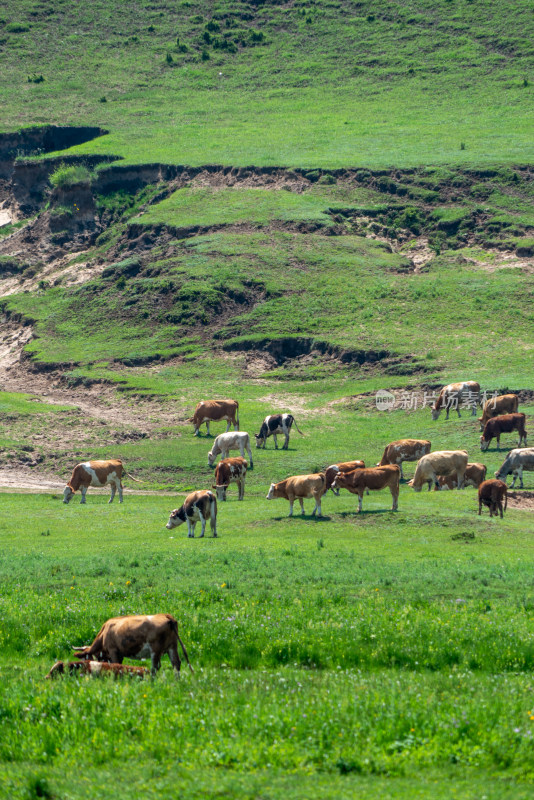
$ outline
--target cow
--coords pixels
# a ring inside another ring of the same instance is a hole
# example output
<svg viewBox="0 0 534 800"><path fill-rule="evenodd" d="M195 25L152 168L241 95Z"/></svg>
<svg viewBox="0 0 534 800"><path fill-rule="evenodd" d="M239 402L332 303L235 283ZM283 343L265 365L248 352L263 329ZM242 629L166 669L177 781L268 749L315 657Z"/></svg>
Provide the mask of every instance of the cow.
<svg viewBox="0 0 534 800"><path fill-rule="evenodd" d="M478 418L480 425L480 431L483 431L487 421L493 417L510 413L517 413L518 409L518 399L517 395L511 394L507 394L488 399L484 404L482 417Z"/></svg>
<svg viewBox="0 0 534 800"><path fill-rule="evenodd" d="M432 416L432 420L437 420L443 408L446 408L446 419L449 419L449 410L456 409L458 416L461 417L460 410L460 404L464 402L471 405L472 409L472 415L476 416L476 407L479 401L480 395L480 383L473 381L454 383L443 387L434 405L431 409Z"/></svg>
<svg viewBox="0 0 534 800"><path fill-rule="evenodd" d="M339 496L339 489L334 489L332 486L335 478L339 472L349 472L357 468L365 468L365 462L361 460L354 460L356 461L344 462L333 464L326 468L325 472L326 482L325 494L330 489L335 495Z"/></svg>
<svg viewBox="0 0 534 800"><path fill-rule="evenodd" d="M193 671L186 649L178 634L178 625L176 619L170 614L159 613L152 615L136 615L111 618L102 627L91 645L73 648L77 658L121 664L124 658L142 659L151 657L151 674L154 676L160 668L162 655L167 653L177 676L179 676L181 664L177 648L177 642L181 645L182 651L192 673Z"/></svg>
<svg viewBox="0 0 534 800"><path fill-rule="evenodd" d="M304 506L303 502L304 498L313 498L315 501L315 506L312 512L312 517L317 513L318 518L322 516L321 505L321 499L326 490L326 475L323 472L306 475L293 476L277 483L271 483L266 499L271 500L277 498L284 498L288 500L290 505L289 517L293 516L293 506L295 499L299 500L302 515L304 515Z"/></svg>
<svg viewBox="0 0 534 800"><path fill-rule="evenodd" d="M464 477L464 487L473 486L471 487L477 488L486 478L487 467L480 463L468 463L467 466ZM447 476L438 476L438 483L441 490L449 489L451 490L457 487L458 479L456 472Z"/></svg>
<svg viewBox="0 0 534 800"><path fill-rule="evenodd" d="M489 479L482 482L479 487L478 492L479 507L478 514L480 517L481 513L482 505L487 506L490 510L490 518L494 514L503 518L503 508L502 501L504 497L504 509L506 512L507 506L507 487L505 482L497 479Z"/></svg>
<svg viewBox="0 0 534 800"><path fill-rule="evenodd" d="M60 661L56 662L46 676L46 679L51 679L66 672L72 675L76 673L80 673L92 676L99 676L110 675L117 677L129 676L143 678L149 675L149 670L144 667L133 666L116 663L83 660L64 663L66 662Z"/></svg>
<svg viewBox="0 0 534 800"><path fill-rule="evenodd" d="M431 442L427 440L407 439L403 439L388 444L385 449L381 460L376 466L382 466L390 464L396 464L400 466L400 478L404 481L403 468L403 461L417 461L423 456L429 453L431 448Z"/></svg>
<svg viewBox="0 0 534 800"><path fill-rule="evenodd" d="M500 480L506 481L508 475L511 471L513 476L511 487L513 490L517 477L520 481L520 488L523 488L523 471L534 471L534 448L529 448L513 449L509 452L499 470L495 472L495 477Z"/></svg>
<svg viewBox="0 0 534 800"><path fill-rule="evenodd" d="M345 488L350 492L359 495L358 513L362 512L362 505L363 495L366 490L380 490L389 486L393 500L392 511L398 511L398 502L400 482L400 467L396 464L372 468L356 469L350 472L340 472L336 477L333 484L333 488Z"/></svg>
<svg viewBox="0 0 534 800"><path fill-rule="evenodd" d="M215 439L212 447L208 454L208 466L213 469L215 460L218 454L221 454L222 459L228 458L230 450L239 450L242 458L245 458L245 449L249 457L250 469L253 470L253 465L252 454L250 446L250 438L248 432L227 432L218 435Z"/></svg>
<svg viewBox="0 0 534 800"><path fill-rule="evenodd" d="M141 482L125 471L122 462L116 459L101 461L91 461L78 464L73 471L71 477L64 490L63 501L67 505L76 491L81 489L81 503L86 504L86 493L89 486L102 487L111 483L111 494L109 503L113 502L117 489L119 496L119 503L123 503L122 480L123 473L136 482Z"/></svg>
<svg viewBox="0 0 534 800"><path fill-rule="evenodd" d="M209 426L212 421L227 420L227 433L230 429L232 423L235 431L239 430L239 421L238 412L239 406L238 401L227 399L225 400L220 400L202 401L197 404L192 418L188 419L188 422L192 422L195 426L194 435L199 436L200 434L199 429L201 424L206 423L207 435L210 435Z"/></svg>
<svg viewBox="0 0 534 800"><path fill-rule="evenodd" d="M194 538L196 522L201 521L201 531L200 538L204 537L205 529L207 520L210 519L210 525L213 537L217 537L216 525L217 509L217 500L214 494L208 490L200 490L192 493L187 496L183 504L179 509L174 509L171 513L166 528L172 530L187 521L188 531L188 538Z"/></svg>
<svg viewBox="0 0 534 800"><path fill-rule="evenodd" d="M524 446L527 447L527 436L525 427L526 417L524 413L512 413L494 417L488 420L484 428L484 432L480 438L480 447L482 451L487 451L492 439L496 437L498 450L500 447L500 437L502 433L509 433L513 431L517 431L519 435L518 448L520 448L522 440L524 441Z"/></svg>
<svg viewBox="0 0 534 800"><path fill-rule="evenodd" d="M282 449L287 451L288 447L290 431L293 424L300 435L304 435L300 430L294 418L291 414L278 414L267 416L262 423L259 434L255 434L256 443L256 447L265 449L266 439L272 435L275 443L275 449L278 449L277 440L277 435L282 434L286 437Z"/></svg>
<svg viewBox="0 0 534 800"><path fill-rule="evenodd" d="M467 451L461 450L456 451L434 451L424 456L418 461L414 477L408 484L413 487L416 492L420 492L424 483L428 482L428 490L430 491L433 483L437 490L441 488L438 479L438 475L445 476L453 474L457 474L458 489L463 488L465 472L467 467L468 459Z"/></svg>
<svg viewBox="0 0 534 800"><path fill-rule="evenodd" d="M216 490L218 501L226 501L226 491L230 483L236 482L238 486L238 500L244 500L245 481L247 469L247 463L245 459L240 457L222 459L216 466L215 475L215 484L211 487Z"/></svg>

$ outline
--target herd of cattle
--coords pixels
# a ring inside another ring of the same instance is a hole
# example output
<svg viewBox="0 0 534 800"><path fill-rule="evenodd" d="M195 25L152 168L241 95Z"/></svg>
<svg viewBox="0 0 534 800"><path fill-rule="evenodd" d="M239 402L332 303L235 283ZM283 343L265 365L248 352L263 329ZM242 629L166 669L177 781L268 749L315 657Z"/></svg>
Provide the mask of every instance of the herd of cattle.
<svg viewBox="0 0 534 800"><path fill-rule="evenodd" d="M363 460L334 463L320 473L293 476L270 486L267 499L284 498L289 501L289 517L293 514L293 504L297 499L304 515L304 499L311 498L316 502L312 514L321 516L321 500L329 490L338 495L341 488L358 495L361 512L364 493L389 488L393 499L393 511L397 510L400 484L403 474L403 462L417 462L414 478L407 483L419 492L426 482L429 490L458 489L468 486L478 487L479 515L483 506L502 518L507 506L507 475L513 473L512 489L518 477L523 488L522 470L534 471L534 448L528 448L524 414L518 413L518 397L508 394L486 400L479 420L481 429L480 448L485 452L494 437L500 449L500 434L518 431L519 437L518 448L510 451L493 479L486 480L486 465L478 463L469 463L467 450L431 451L431 442L427 440L405 439L389 443L375 467L367 469ZM74 648L78 660L66 663L57 661L48 674L49 679L62 673L94 675L148 675L148 669L121 664L124 658L151 658L151 674L156 675L163 654L167 653L175 672L179 675L181 663L177 647L179 643L191 670L188 654L178 634L177 622L169 613L111 618L105 623L90 647ZM215 469L214 490L198 490L188 495L181 507L172 511L166 526L169 530L187 522L189 537L194 537L195 525L200 521L202 538L208 519L213 536L217 536L217 500L224 501L229 484L236 482L239 500L243 500L248 463L245 459L245 450L252 470L253 464L249 433L239 431L238 402L231 400L199 402L192 419L195 435L199 435L199 426L205 423L209 434L210 422L227 421L227 431L216 437L208 456L208 465L212 468L219 453L221 458ZM77 465L64 491L64 502L68 503L77 490L84 504L88 486L111 486L110 504L117 492L122 503L122 476L126 473L120 460L86 462ZM472 381L444 387L431 410L434 421L444 409L447 415L454 408L460 417L460 404L468 404L475 416L480 394L480 385ZM278 450L277 435L285 435L283 449L287 449L292 425L302 435L291 413L266 416L256 437L256 448L265 448L267 438L272 435ZM240 457L229 457L231 450L240 450Z"/></svg>

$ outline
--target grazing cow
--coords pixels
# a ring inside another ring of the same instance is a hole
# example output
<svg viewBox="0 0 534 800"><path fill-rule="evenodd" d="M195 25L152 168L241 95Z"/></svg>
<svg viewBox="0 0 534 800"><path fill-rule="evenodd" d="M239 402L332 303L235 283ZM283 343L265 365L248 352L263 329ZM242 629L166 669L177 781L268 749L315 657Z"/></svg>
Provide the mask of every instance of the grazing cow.
<svg viewBox="0 0 534 800"><path fill-rule="evenodd" d="M398 510L398 501L400 482L400 467L396 464L372 468L356 469L350 472L340 473L336 476L333 485L334 488L345 488L350 492L359 495L358 513L362 512L362 505L363 495L366 490L380 490L389 486L393 500L392 511Z"/></svg>
<svg viewBox="0 0 534 800"><path fill-rule="evenodd" d="M334 489L332 485L336 477L339 472L349 472L359 468L365 468L365 462L361 460L354 460L356 461L345 462L341 462L328 466L325 471L326 483L325 494L330 488L335 495L339 496L339 489Z"/></svg>
<svg viewBox="0 0 534 800"><path fill-rule="evenodd" d="M217 507L217 500L214 494L208 490L202 490L191 493L187 496L183 504L179 509L174 509L171 513L166 528L171 530L187 521L188 531L188 538L194 538L195 527L197 522L201 520L201 531L200 538L204 537L206 523L209 517L211 530L214 538L217 537L216 527Z"/></svg>
<svg viewBox="0 0 534 800"><path fill-rule="evenodd" d="M423 456L429 453L431 448L431 442L427 440L404 439L388 444L385 449L381 461L375 466L382 466L390 464L396 464L400 466L400 475L402 481L404 478L402 465L404 461L417 461Z"/></svg>
<svg viewBox="0 0 534 800"><path fill-rule="evenodd" d="M180 643L185 658L192 672L193 672L186 649L179 636L177 621L172 615L160 613L152 615L136 615L112 618L106 621L90 646L72 648L78 658L110 662L114 664L122 664L123 658L132 658L136 659L151 658L151 674L155 675L161 664L161 656L167 652L175 671L179 677L181 664L176 643Z"/></svg>
<svg viewBox="0 0 534 800"><path fill-rule="evenodd" d="M481 515L482 504L490 508L490 518L495 514L497 517L500 512L500 517L503 518L503 508L502 501L504 497L504 510L507 510L507 487L505 482L495 479L488 479L481 483L478 490L478 494L479 506L478 515Z"/></svg>
<svg viewBox="0 0 534 800"><path fill-rule="evenodd" d="M468 459L467 451L461 450L456 451L438 451L432 452L422 457L419 461L417 465L414 477L408 484L413 487L416 492L420 492L424 483L428 481L428 489L430 490L433 483L437 490L441 488L438 481L438 475L447 476L453 474L457 474L458 489L463 488L465 472L467 467Z"/></svg>
<svg viewBox="0 0 534 800"><path fill-rule="evenodd" d="M488 420L484 428L484 432L480 438L480 445L482 452L487 450L493 438L497 438L497 446L500 450L500 437L501 433L509 433L515 430L518 431L519 436L518 447L521 447L522 440L524 440L524 446L527 447L527 436L525 427L526 417L524 413L513 413L495 417Z"/></svg>
<svg viewBox="0 0 534 800"><path fill-rule="evenodd" d="M477 488L486 478L487 467L485 465L478 463L468 463L467 466L464 477L464 488L470 486ZM458 479L456 472L447 476L438 476L438 482L441 490L449 489L451 490L457 487Z"/></svg>
<svg viewBox="0 0 534 800"><path fill-rule="evenodd" d="M508 454L500 468L495 474L495 478L506 481L508 474L512 471L513 477L511 487L513 490L517 478L520 478L520 488L523 488L523 471L534 471L534 448L530 447L531 448L512 449Z"/></svg>
<svg viewBox="0 0 534 800"><path fill-rule="evenodd" d="M217 436L214 441L212 448L208 453L208 466L213 468L216 457L220 452L222 459L228 458L230 450L239 450L242 458L245 458L245 449L249 457L250 469L253 470L253 465L252 454L250 446L250 438L248 432L227 432Z"/></svg>
<svg viewBox="0 0 534 800"><path fill-rule="evenodd" d="M112 459L103 461L91 461L78 464L74 469L70 479L65 488L63 495L63 503L68 504L76 491L81 488L81 503L86 504L86 493L89 486L102 487L111 483L111 496L108 503L112 503L117 489L119 496L119 503L123 502L122 484L121 479L124 474L137 482L141 482L124 470L121 460Z"/></svg>
<svg viewBox="0 0 534 800"><path fill-rule="evenodd" d="M480 425L480 431L483 431L487 421L493 417L511 413L517 413L518 409L518 399L517 395L511 394L507 394L488 399L484 404L482 417L478 418Z"/></svg>
<svg viewBox="0 0 534 800"><path fill-rule="evenodd" d="M147 668L114 663L83 660L65 663L62 660L54 664L49 673L45 677L50 680L58 675L63 675L66 671L71 675L78 672L92 676L112 675L115 677L122 677L126 675L143 678L150 674Z"/></svg>
<svg viewBox="0 0 534 800"><path fill-rule="evenodd" d="M256 447L265 449L266 439L272 435L275 443L275 449L278 449L277 440L277 435L282 433L285 437L285 442L281 449L288 450L289 437L291 428L294 422L295 427L299 434L304 435L300 430L294 418L291 414L279 414L275 415L270 415L265 418L262 424L259 434L255 434L256 443Z"/></svg>
<svg viewBox="0 0 534 800"><path fill-rule="evenodd" d="M226 399L228 400L220 400L202 401L198 403L195 409L193 417L187 420L195 425L194 435L198 436L200 425L206 422L207 434L210 435L209 428L210 422L223 420L227 420L227 433L230 429L230 425L233 424L235 430L239 430L239 423L238 410L239 406L238 401Z"/></svg>
<svg viewBox="0 0 534 800"><path fill-rule="evenodd" d="M238 500L243 500L247 467L247 463L245 459L240 457L222 459L216 466L215 477L215 484L211 487L216 490L218 501L226 501L226 491L230 483L236 482L238 486Z"/></svg>
<svg viewBox="0 0 534 800"><path fill-rule="evenodd" d="M308 475L292 476L278 483L271 483L266 499L284 498L288 500L290 505L289 517L293 516L293 506L295 499L299 500L302 515L304 512L303 498L313 498L315 501L315 506L312 512L312 517L317 513L318 518L322 516L321 505L321 497L325 493L326 479L323 472Z"/></svg>
<svg viewBox="0 0 534 800"><path fill-rule="evenodd" d="M479 401L480 395L480 386L478 382L472 381L454 383L443 387L434 405L431 410L433 420L437 420L443 408L446 408L446 419L449 419L449 410L456 409L458 416L461 417L460 410L460 405L465 402L472 406L472 416L476 415L476 407Z"/></svg>

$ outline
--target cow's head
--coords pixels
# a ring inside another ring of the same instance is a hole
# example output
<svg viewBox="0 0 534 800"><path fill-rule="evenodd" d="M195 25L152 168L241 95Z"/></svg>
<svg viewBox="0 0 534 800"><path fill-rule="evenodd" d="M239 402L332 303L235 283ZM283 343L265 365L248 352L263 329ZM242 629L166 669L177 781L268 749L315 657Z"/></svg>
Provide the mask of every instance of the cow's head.
<svg viewBox="0 0 534 800"><path fill-rule="evenodd" d="M480 438L480 445L481 451L485 451L487 450L489 446L490 440L485 440L483 435Z"/></svg>
<svg viewBox="0 0 534 800"><path fill-rule="evenodd" d="M260 448L265 444L266 438L263 434L259 433L261 434L255 434L256 446L258 448Z"/></svg>
<svg viewBox="0 0 534 800"><path fill-rule="evenodd" d="M63 503L68 504L71 499L74 495L74 491L70 485L68 483L64 490L63 497Z"/></svg>
<svg viewBox="0 0 534 800"><path fill-rule="evenodd" d="M440 414L441 409L437 409L434 407L432 407L431 410L432 420L434 421L438 419Z"/></svg>
<svg viewBox="0 0 534 800"><path fill-rule="evenodd" d="M331 487L339 496L339 488L346 488L347 482L345 473L338 472L333 481Z"/></svg>
<svg viewBox="0 0 534 800"><path fill-rule="evenodd" d="M63 661L57 661L53 666L49 672L45 677L47 679L52 679L58 675L63 674L65 670Z"/></svg>
<svg viewBox="0 0 534 800"><path fill-rule="evenodd" d="M224 484L222 485L212 485L212 488L216 490L217 498L217 500L222 501L226 501L226 489L228 488L229 484Z"/></svg>
<svg viewBox="0 0 534 800"><path fill-rule="evenodd" d="M186 516L184 506L183 506L178 509L174 509L171 513L167 525L166 523L166 528L170 530L174 529L182 524L186 521Z"/></svg>
<svg viewBox="0 0 534 800"><path fill-rule="evenodd" d="M276 484L275 483L271 483L269 491L266 497L266 499L271 500L269 499L274 499L275 495L275 488Z"/></svg>
<svg viewBox="0 0 534 800"><path fill-rule="evenodd" d="M410 479L412 480L408 481L408 485L412 487L416 492L421 492L422 488L422 485L418 485L416 486L414 482L414 479Z"/></svg>
<svg viewBox="0 0 534 800"><path fill-rule="evenodd" d="M479 417L478 420L480 427L480 431L482 432L484 428L485 424L483 421L483 417Z"/></svg>
<svg viewBox="0 0 534 800"><path fill-rule="evenodd" d="M215 464L214 463L216 458L216 454L213 453L213 449L208 452L208 465L210 468L214 468Z"/></svg>
<svg viewBox="0 0 534 800"><path fill-rule="evenodd" d="M507 474L506 475L504 474L499 470L494 473L494 474L496 478L503 481L504 482L506 482Z"/></svg>

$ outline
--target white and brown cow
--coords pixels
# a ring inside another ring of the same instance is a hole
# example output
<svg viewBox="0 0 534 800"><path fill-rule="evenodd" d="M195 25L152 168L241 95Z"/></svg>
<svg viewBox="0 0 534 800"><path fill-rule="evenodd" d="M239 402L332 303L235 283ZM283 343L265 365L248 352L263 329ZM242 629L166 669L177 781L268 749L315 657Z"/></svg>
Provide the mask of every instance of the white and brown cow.
<svg viewBox="0 0 534 800"><path fill-rule="evenodd" d="M353 493L359 496L358 512L362 512L362 503L364 493L369 490L374 491L389 487L393 500L392 511L398 510L398 501L400 486L400 467L397 465L386 465L380 467L360 469L356 469L350 472L340 473L336 476L333 485L334 488L344 488Z"/></svg>
<svg viewBox="0 0 534 800"><path fill-rule="evenodd" d="M429 453L431 448L431 442L427 440L403 439L388 444L385 449L381 461L375 466L384 466L390 464L397 464L400 468L400 475L402 481L404 478L402 465L404 461L417 461L423 456Z"/></svg>
<svg viewBox="0 0 534 800"><path fill-rule="evenodd" d="M205 529L207 520L210 519L210 525L213 537L217 537L216 525L217 509L217 500L214 494L208 490L200 490L192 493L187 496L183 504L179 509L174 509L171 513L166 528L171 530L186 522L188 527L188 538L194 538L195 527L197 522L201 521L201 531L200 538L204 537Z"/></svg>
<svg viewBox="0 0 534 800"><path fill-rule="evenodd" d="M162 654L168 654L175 672L179 675L181 664L177 649L178 642L192 673L193 672L186 649L178 634L177 620L170 614L159 613L152 615L137 615L112 618L106 621L90 646L72 648L78 658L121 664L124 658L142 659L151 657L151 671L154 676L160 667Z"/></svg>
<svg viewBox="0 0 534 800"><path fill-rule="evenodd" d="M295 499L299 500L302 514L305 514L303 501L306 497L315 499L315 506L312 512L312 516L316 515L322 517L321 504L321 498L325 492L326 480L324 473L316 473L314 474L293 476L277 483L272 483L265 499L271 500L277 498L283 498L289 500L290 508L289 516L293 516L293 506Z"/></svg>
<svg viewBox="0 0 534 800"><path fill-rule="evenodd" d="M230 425L233 424L235 430L239 430L239 419L238 415L239 403L235 400L228 399L224 400L220 400L200 401L196 406L193 417L187 420L195 425L194 435L200 435L199 428L205 422L207 430L207 435L210 435L209 427L211 422L227 420L227 433L230 429Z"/></svg>
<svg viewBox="0 0 534 800"><path fill-rule="evenodd" d="M228 458L230 450L239 450L242 458L245 458L245 449L249 457L250 468L252 471L253 467L252 453L250 446L250 438L248 432L227 432L219 435L215 438L212 448L208 453L208 466L212 468L217 457L220 453L223 460Z"/></svg>
<svg viewBox="0 0 534 800"><path fill-rule="evenodd" d="M78 673L88 675L92 677L98 677L108 675L119 677L129 676L143 678L149 675L149 671L147 668L121 664L117 663L112 663L97 661L83 660L81 661L65 662L59 661L54 664L50 671L45 677L51 679L59 675L67 673L71 675Z"/></svg>
<svg viewBox="0 0 534 800"><path fill-rule="evenodd" d="M446 409L446 419L448 419L450 410L456 410L459 417L461 417L460 410L460 406L465 403L471 406L472 410L472 415L476 416L476 408L480 398L480 383L473 381L454 383L443 387L434 405L431 410L433 420L437 420L440 414L442 409Z"/></svg>
<svg viewBox="0 0 534 800"><path fill-rule="evenodd" d="M513 449L509 452L499 470L495 472L495 477L505 482L509 473L512 473L513 477L511 488L513 488L518 477L520 481L520 488L524 488L523 483L523 471L534 471L534 447Z"/></svg>
<svg viewBox="0 0 534 800"><path fill-rule="evenodd" d="M476 488L486 479L486 475L487 469L486 465L479 463L468 463L467 466L464 477L464 488L470 486ZM456 473L446 476L439 476L438 481L440 489L445 490L452 490L458 486L458 477Z"/></svg>
<svg viewBox="0 0 534 800"><path fill-rule="evenodd" d="M268 415L264 420L261 426L259 434L255 434L256 443L256 447L265 449L266 439L272 435L275 443L275 449L278 449L277 440L277 435L285 435L285 441L282 449L288 449L290 431L293 424L300 435L304 435L298 427L293 415L288 413L282 414Z"/></svg>
<svg viewBox="0 0 534 800"><path fill-rule="evenodd" d="M348 462L341 462L328 466L325 471L326 483L326 487L325 492L330 489L335 495L339 496L339 489L335 489L332 485L339 472L349 472L358 468L365 468L365 462L361 460L355 460Z"/></svg>
<svg viewBox="0 0 534 800"><path fill-rule="evenodd" d="M432 452L422 457L418 462L413 479L407 483L417 492L420 492L424 483L428 483L428 489L431 490L433 484L436 489L440 489L438 478L439 475L446 476L453 474L457 474L458 489L463 488L465 472L467 467L468 459L468 455L466 451L460 450L455 451L438 451Z"/></svg>
<svg viewBox="0 0 534 800"><path fill-rule="evenodd" d="M487 450L493 438L496 438L498 450L500 447L500 437L502 433L509 433L517 430L519 435L518 448L523 440L525 448L527 445L527 435L525 426L526 422L526 417L524 413L513 413L494 417L488 420L484 428L484 432L480 438L480 444L482 452Z"/></svg>
<svg viewBox="0 0 534 800"><path fill-rule="evenodd" d="M98 461L91 461L80 463L75 467L63 493L63 503L68 504L76 491L81 490L81 503L85 505L88 486L102 487L111 484L111 494L109 503L113 502L117 489L119 497L119 502L123 503L122 480L123 473L135 481L140 482L124 470L122 462L117 459Z"/></svg>
<svg viewBox="0 0 534 800"><path fill-rule="evenodd" d="M482 417L478 418L480 425L480 431L483 431L487 421L492 418L500 415L512 413L517 413L518 409L518 396L513 394L507 394L494 397L487 400L484 405Z"/></svg>
<svg viewBox="0 0 534 800"><path fill-rule="evenodd" d="M241 457L222 459L216 466L215 475L215 484L211 487L216 490L218 501L226 501L226 491L230 483L235 482L238 486L238 500L244 500L245 481L247 469L247 461Z"/></svg>
<svg viewBox="0 0 534 800"><path fill-rule="evenodd" d="M488 506L490 513L490 517L500 515L503 519L503 508L502 501L504 498L504 510L507 510L507 487L505 482L497 479L488 479L479 486L478 494L479 506L478 515L481 515L482 505Z"/></svg>

